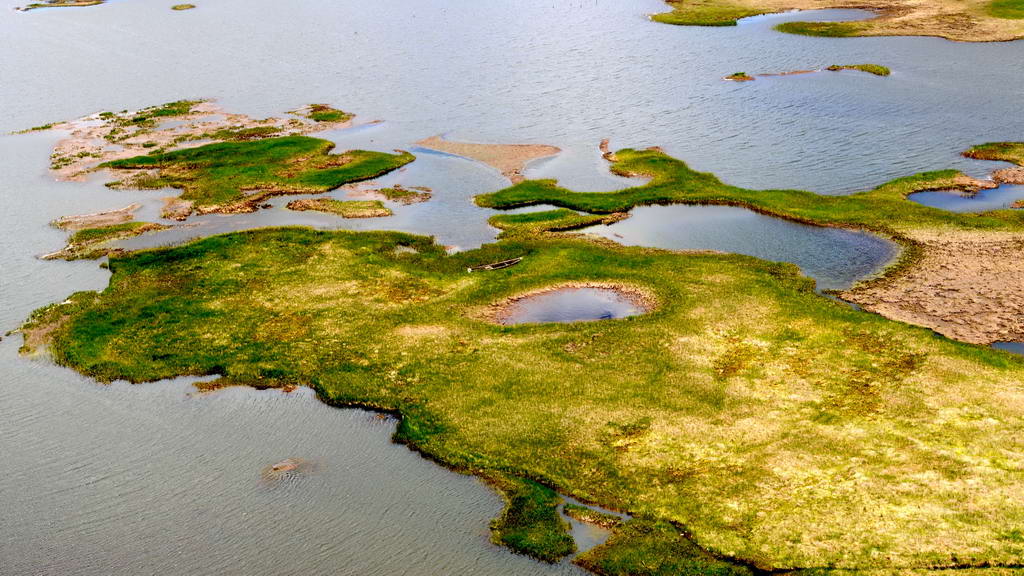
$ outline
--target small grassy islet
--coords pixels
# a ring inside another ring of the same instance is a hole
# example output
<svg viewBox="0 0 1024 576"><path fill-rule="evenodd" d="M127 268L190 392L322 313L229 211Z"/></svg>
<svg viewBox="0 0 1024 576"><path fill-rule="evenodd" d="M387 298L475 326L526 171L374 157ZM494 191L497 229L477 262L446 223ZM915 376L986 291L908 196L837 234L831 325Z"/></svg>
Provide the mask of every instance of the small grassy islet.
<svg viewBox="0 0 1024 576"><path fill-rule="evenodd" d="M317 211L334 214L346 218L366 218L387 217L393 214L391 210L384 206L382 202L374 200L366 201L353 200L345 201L332 198L320 198L291 201L287 205L287 209L298 211Z"/></svg>
<svg viewBox="0 0 1024 576"><path fill-rule="evenodd" d="M888 67L876 64L859 64L855 65L831 65L826 69L830 71L857 70L878 76L888 76L892 73Z"/></svg>
<svg viewBox="0 0 1024 576"><path fill-rule="evenodd" d="M183 189L181 198L192 202L199 210L248 210L273 195L327 192L344 184L375 178L413 161L414 156L406 152L391 154L371 151L351 150L341 154L330 154L335 145L329 141L305 136L289 136L251 141L215 143L197 147L106 162L100 167L121 170L142 170L142 177L127 180L124 186L142 188L172 187Z"/></svg>
<svg viewBox="0 0 1024 576"><path fill-rule="evenodd" d="M316 122L346 122L355 116L326 104L311 104L302 109L294 111L292 113Z"/></svg>

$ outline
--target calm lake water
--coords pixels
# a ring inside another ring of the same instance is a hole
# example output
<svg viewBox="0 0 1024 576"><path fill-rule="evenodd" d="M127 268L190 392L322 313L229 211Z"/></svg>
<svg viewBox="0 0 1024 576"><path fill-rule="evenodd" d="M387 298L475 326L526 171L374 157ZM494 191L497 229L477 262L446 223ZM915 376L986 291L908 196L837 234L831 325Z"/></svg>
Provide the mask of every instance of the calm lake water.
<svg viewBox="0 0 1024 576"><path fill-rule="evenodd" d="M929 206L955 212L978 212L1011 208L1016 201L1024 199L1024 186L1018 185L1002 185L997 188L988 190L982 190L973 196L965 196L962 192L954 190L942 191L934 191L911 194L908 198L913 201Z"/></svg>
<svg viewBox="0 0 1024 576"><path fill-rule="evenodd" d="M805 274L815 279L818 290L848 288L858 280L876 273L900 252L897 244L870 234L841 229L805 225L767 216L742 208L723 206L695 206L673 205L637 207L631 213L631 217L609 225L599 225L582 230L623 244L649 246L675 250L716 250L749 255L767 260L792 262L798 265Z"/></svg>
<svg viewBox="0 0 1024 576"><path fill-rule="evenodd" d="M807 14L754 18L728 29L679 28L649 23L644 14L664 9L660 1L439 1L205 0L194 11L174 12L161 0L116 0L95 8L13 12L20 1L0 0L0 133L104 110L136 108L187 97L217 98L227 109L268 117L310 102L329 102L381 125L327 134L343 148L412 149L416 140L436 134L473 141L546 143L565 152L530 167L528 177L557 178L571 188L610 191L631 181L609 175L596 144L607 136L615 147L659 145L699 170L712 171L729 183L758 189L793 187L839 195L916 171L954 167L980 177L1003 165L963 159L958 151L983 141L1024 139L1020 83L1005 80L1024 76L1024 43L964 44L921 38L815 39L774 33L773 24ZM474 479L450 473L387 441L394 425L359 411L329 409L302 392L290 395L239 389L192 397L187 383L101 386L43 361L17 357L20 336L0 341L0 447L6 475L0 487L0 574L104 575L113 573L208 574L579 574L571 565L547 566L509 553L487 542L487 522L500 508L500 499ZM117 208L141 199L152 219L162 192L111 191L97 181L57 184L46 171L55 134L0 136L0 223L0 331L16 328L32 310L76 291L103 289L109 277L95 262L40 262L34 256L60 248L66 235L46 225L57 216ZM470 197L508 185L496 172L467 160L417 150L418 162L382 181L433 187L434 201L397 209L393 219L350 221L275 208L251 215L204 217L156 242L255 226L300 223L324 227L391 228L434 235L444 244L467 249L495 237L485 221L490 212L471 205ZM889 79L862 74L814 74L736 84L719 79L732 71L771 72L874 61L894 69ZM290 456L316 462L315 472L273 487L260 482L260 469ZM779 232L800 246L799 231ZM832 13L828 17L858 18L857 12Z"/></svg>

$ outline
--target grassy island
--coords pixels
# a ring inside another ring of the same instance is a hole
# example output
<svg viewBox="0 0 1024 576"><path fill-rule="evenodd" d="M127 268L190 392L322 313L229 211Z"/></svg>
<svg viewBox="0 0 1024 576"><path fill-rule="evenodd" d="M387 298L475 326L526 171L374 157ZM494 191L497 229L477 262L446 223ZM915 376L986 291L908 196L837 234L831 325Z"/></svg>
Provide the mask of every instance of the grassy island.
<svg viewBox="0 0 1024 576"><path fill-rule="evenodd" d="M830 71L856 70L879 76L888 76L892 73L888 67L876 64L859 64L855 65L831 65L826 69Z"/></svg>
<svg viewBox="0 0 1024 576"><path fill-rule="evenodd" d="M329 105L320 103L321 104L311 104L301 109L291 112L294 114L306 118L315 122L320 122L341 123L346 122L354 118L353 114L340 110Z"/></svg>
<svg viewBox="0 0 1024 576"><path fill-rule="evenodd" d="M755 79L754 77L749 75L745 72L737 72L724 77L725 80L740 82L751 81Z"/></svg>
<svg viewBox="0 0 1024 576"><path fill-rule="evenodd" d="M346 218L371 218L392 216L392 211L384 206L382 202L374 200L370 201L345 201L332 198L295 200L287 204L288 209L296 211L317 211L334 214Z"/></svg>
<svg viewBox="0 0 1024 576"><path fill-rule="evenodd" d="M130 177L118 185L137 188L157 188L170 187L183 189L182 199L191 202L199 212L250 211L270 197L276 195L326 192L345 184L374 178L396 169L412 161L414 157L406 152L395 154L357 150L346 151L342 154L330 154L335 145L329 141L305 136L288 136L251 141L224 142L173 151L106 162L100 167L126 171L140 171L138 175Z"/></svg>
<svg viewBox="0 0 1024 576"><path fill-rule="evenodd" d="M670 11L653 15L652 20L662 23L689 26L735 26L738 19L757 15L783 12L796 9L805 10L853 7L875 11L877 16L868 20L849 22L788 22L778 25L776 29L783 32L803 35L833 37L868 36L936 36L958 41L1004 41L1024 38L1024 2L1020 0L968 0L961 2L950 0L939 0L928 2L896 3L873 0L852 4L838 0L820 1L812 0L667 0Z"/></svg>
<svg viewBox="0 0 1024 576"><path fill-rule="evenodd" d="M1019 488L1024 479L1024 361L1007 353L960 343L820 297L793 266L736 255L679 253L590 242L582 238L520 236L451 256L427 238L394 232L328 232L281 227L214 236L179 247L112 256L110 286L101 293L83 292L34 314L25 327L25 352L46 344L55 361L101 380L151 381L185 374L219 375L224 383L270 386L309 385L328 404L365 406L402 414L396 439L453 468L490 478L507 495L508 507L494 525L495 540L549 561L572 550L556 511L559 492L633 515L607 543L577 561L601 574L748 574L753 568L918 569L1018 565L1024 555L1024 498ZM539 288L576 282L629 283L654 293L659 306L650 313L621 320L569 324L499 325L485 320L492 304ZM730 189L660 154L620 151L620 162L635 168L647 162L719 195ZM505 270L468 274L466 268L520 256L523 262ZM807 210L815 209L811 197L790 193ZM623 193L609 193L614 208L624 206ZM925 219L916 209L907 210L907 221ZM1001 225L1007 220L989 215L978 220ZM593 208L597 196L579 195Z"/></svg>

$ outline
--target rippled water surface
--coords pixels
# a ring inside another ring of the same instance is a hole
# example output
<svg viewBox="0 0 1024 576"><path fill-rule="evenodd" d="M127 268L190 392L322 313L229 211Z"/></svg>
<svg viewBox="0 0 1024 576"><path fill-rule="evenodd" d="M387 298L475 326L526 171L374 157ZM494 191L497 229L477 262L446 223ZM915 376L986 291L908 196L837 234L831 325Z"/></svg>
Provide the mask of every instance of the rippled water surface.
<svg viewBox="0 0 1024 576"><path fill-rule="evenodd" d="M679 28L649 23L644 14L663 9L659 0L446 1L203 0L194 11L176 12L157 0L115 0L94 8L13 12L14 0L0 0L0 133L100 111L137 108L187 97L217 98L226 109L268 117L310 102L328 102L383 124L328 134L342 148L413 149L416 141L435 134L468 141L552 143L565 152L530 166L529 177L557 178L572 188L609 191L630 181L610 175L595 145L607 136L615 147L656 145L729 183L755 188L797 187L835 194L864 189L916 171L954 167L981 177L1000 165L960 158L959 151L977 142L1024 139L1021 84L1006 80L1024 76L1024 43L962 44L923 38L819 39L775 34L773 24L808 14L758 17L726 29ZM387 441L394 425L362 412L329 409L302 392L291 396L240 389L190 397L187 383L100 386L43 360L18 358L16 334L0 341L0 448L6 476L0 486L0 574L503 574L578 574L569 565L546 566L489 545L486 521L500 509L500 499L475 480L450 473ZM99 179L81 183L55 183L45 169L56 134L0 136L0 303L0 332L15 328L32 310L78 290L103 289L109 277L95 262L42 262L34 256L60 248L66 235L46 225L57 216L117 208L140 199L144 218L154 219L162 192L112 191ZM463 159L416 150L418 161L381 182L431 186L436 198L425 204L397 208L393 219L350 221L275 207L253 215L199 217L198 226L135 242L160 243L266 224L308 224L326 228L393 228L434 235L446 245L468 249L495 237L470 197L508 185L495 171ZM773 232L785 250L806 246L810 259L845 257L849 276L862 273L876 246L804 236L794 228ZM889 79L860 74L812 74L737 84L719 79L740 69L752 74L872 61L894 69ZM286 457L315 461L314 472L271 486L260 483L260 470ZM744 219L720 224L742 237ZM832 12L810 18L856 18L862 14ZM657 234L660 216L638 233ZM641 212L621 225L646 221ZM682 210L678 225L692 222Z"/></svg>

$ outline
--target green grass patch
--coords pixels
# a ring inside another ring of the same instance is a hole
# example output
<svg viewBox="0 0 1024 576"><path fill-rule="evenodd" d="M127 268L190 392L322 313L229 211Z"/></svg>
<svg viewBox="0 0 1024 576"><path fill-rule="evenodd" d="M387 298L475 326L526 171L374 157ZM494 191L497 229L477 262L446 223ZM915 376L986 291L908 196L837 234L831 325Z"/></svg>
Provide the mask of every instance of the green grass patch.
<svg viewBox="0 0 1024 576"><path fill-rule="evenodd" d="M581 228L603 222L607 217L601 215L583 214L565 208L555 210L515 214L501 214L493 216L488 220L489 224L503 231L503 236L522 234L532 235L544 232L564 231Z"/></svg>
<svg viewBox="0 0 1024 576"><path fill-rule="evenodd" d="M1006 19L1024 19L1024 0L994 0L987 5L986 12L990 15L994 17Z"/></svg>
<svg viewBox="0 0 1024 576"><path fill-rule="evenodd" d="M859 64L855 65L831 65L826 69L830 71L853 70L858 70L878 76L888 76L891 74L891 70L885 66L874 64Z"/></svg>
<svg viewBox="0 0 1024 576"><path fill-rule="evenodd" d="M192 4L179 4L171 6L171 10L180 11L188 10L196 8L196 5Z"/></svg>
<svg viewBox="0 0 1024 576"><path fill-rule="evenodd" d="M347 183L375 178L411 162L415 158L409 153L390 154L370 151L353 150L340 154L330 154L335 145L329 141L303 136L290 136L242 142L226 142L103 163L101 167L125 170L158 170L158 176L146 182L148 187L168 186L183 189L182 198L193 202L198 206L232 206L259 203L270 195L326 192Z"/></svg>
<svg viewBox="0 0 1024 576"><path fill-rule="evenodd" d="M530 480L500 476L487 480L502 493L507 503L500 516L491 522L492 540L497 544L503 545L514 551L548 562L554 563L575 551L575 544L568 532L569 526L559 515L557 507L563 501L553 490Z"/></svg>
<svg viewBox="0 0 1024 576"><path fill-rule="evenodd" d="M320 198L316 199L298 200L289 203L286 208L297 211L317 211L335 214L345 218L363 218L386 217L392 215L392 211L384 206L382 202L374 200L368 201L344 201L331 198Z"/></svg>
<svg viewBox="0 0 1024 576"><path fill-rule="evenodd" d="M755 79L753 77L744 72L736 72L725 77L726 80L739 81L750 81Z"/></svg>
<svg viewBox="0 0 1024 576"><path fill-rule="evenodd" d="M653 15L652 20L662 23L675 25L694 26L735 26L738 19L763 14L770 11L761 10L737 5L725 4L712 0L682 0L666 2L672 7L672 11Z"/></svg>
<svg viewBox="0 0 1024 576"><path fill-rule="evenodd" d="M579 556L574 563L603 576L752 576L756 573L747 568L715 558L686 538L677 527L669 523L640 519L635 519L628 522L613 534L606 543Z"/></svg>
<svg viewBox="0 0 1024 576"><path fill-rule="evenodd" d="M966 157L985 160L1002 161L1013 163L1024 166L1024 142L993 142L972 147L963 153Z"/></svg>
<svg viewBox="0 0 1024 576"><path fill-rule="evenodd" d="M563 508L564 513L571 518L583 522L610 529L619 527L623 522L622 518L613 514L598 511L588 507L570 503L566 503Z"/></svg>
<svg viewBox="0 0 1024 576"><path fill-rule="evenodd" d="M309 384L327 404L368 406L402 413L397 439L456 469L483 475L533 479L541 484L514 481L510 509L496 525L501 541L539 556L560 557L570 547L550 510L558 499L545 487L655 522L645 533L631 533L589 564L611 573L667 573L695 562L675 526L684 526L702 548L776 568L828 566L855 569L950 566L963 562L1016 563L1024 551L1019 541L1001 536L1023 525L1020 406L1024 360L1004 352L959 343L820 297L795 266L735 255L669 252L561 237L513 238L452 256L425 237L392 232L331 232L281 227L219 235L178 247L111 257L111 285L101 293L81 293L32 317L25 345L48 341L54 361L101 380L151 381L182 375L215 375L257 387ZM536 289L579 282L620 283L645 289L658 303L650 313L626 319L585 323L502 326L487 320L493 304ZM523 256L511 269L468 274L467 267ZM644 152L647 161L678 165ZM626 164L641 159L620 153Z"/></svg>
<svg viewBox="0 0 1024 576"><path fill-rule="evenodd" d="M925 190L954 189L962 187L957 178L959 173L951 170L925 173L898 179L869 191L843 196L827 196L799 190L753 190L727 185L711 174L694 171L683 162L656 150L627 150L616 151L612 170L618 174L646 176L652 178L648 184L612 192L575 192L558 186L555 180L529 180L494 193L477 196L475 201L481 206L502 209L544 204L595 214L625 212L635 206L657 204L708 204L744 206L768 214L808 223L861 228L896 235L915 229L954 228L966 230L1024 230L1024 214L1016 210L998 210L980 213L954 213L922 205L905 199L910 194ZM1018 148L999 145L974 154L1005 154Z"/></svg>
<svg viewBox="0 0 1024 576"><path fill-rule="evenodd" d="M310 104L305 108L294 113L298 115L317 122L345 122L354 117L354 115L332 107L326 104Z"/></svg>
<svg viewBox="0 0 1024 576"><path fill-rule="evenodd" d="M806 36L829 37L850 37L859 35L863 32L865 28L863 24L858 22L786 22L775 26L776 30L781 32Z"/></svg>

